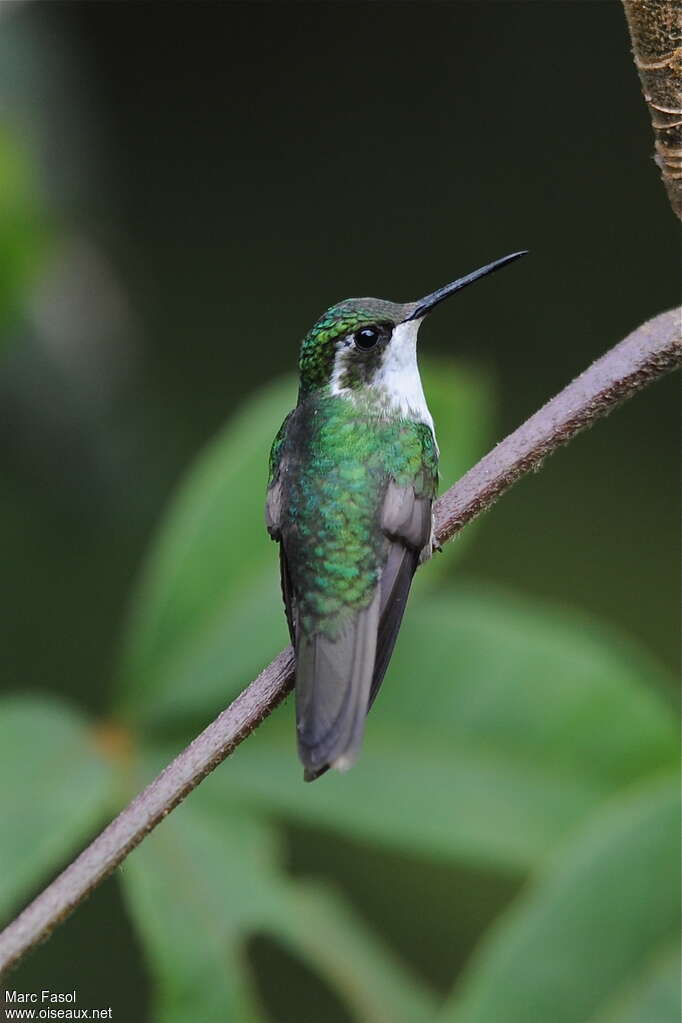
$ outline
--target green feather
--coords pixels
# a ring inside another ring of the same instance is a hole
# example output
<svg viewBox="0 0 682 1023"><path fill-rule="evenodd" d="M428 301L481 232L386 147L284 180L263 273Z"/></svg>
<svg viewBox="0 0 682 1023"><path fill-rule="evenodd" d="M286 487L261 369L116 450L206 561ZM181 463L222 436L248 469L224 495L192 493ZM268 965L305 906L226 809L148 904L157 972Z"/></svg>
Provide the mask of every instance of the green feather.
<svg viewBox="0 0 682 1023"><path fill-rule="evenodd" d="M344 617L369 606L383 564L386 540L379 525L380 512L389 478L401 486L414 485L418 497L434 497L437 484L437 449L429 426L400 418L389 418L369 402L360 406L346 399L320 394L299 407L297 415L301 418L293 438L275 440L278 460L286 453L288 470L284 517L289 523L287 542L289 564L295 589L298 594L300 620L305 632L321 631L331 635L342 627Z"/></svg>

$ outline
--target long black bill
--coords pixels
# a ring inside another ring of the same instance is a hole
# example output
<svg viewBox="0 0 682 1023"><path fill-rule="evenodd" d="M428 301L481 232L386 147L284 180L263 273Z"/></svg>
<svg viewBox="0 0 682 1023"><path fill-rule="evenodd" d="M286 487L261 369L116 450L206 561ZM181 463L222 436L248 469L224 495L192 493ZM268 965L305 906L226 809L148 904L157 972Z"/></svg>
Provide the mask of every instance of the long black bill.
<svg viewBox="0 0 682 1023"><path fill-rule="evenodd" d="M424 316L438 304L453 294L477 280L496 271L506 265L527 254L528 250L522 250L508 255L480 268L453 282L444 286L417 302L414 312L406 319L410 320L419 319Z"/></svg>

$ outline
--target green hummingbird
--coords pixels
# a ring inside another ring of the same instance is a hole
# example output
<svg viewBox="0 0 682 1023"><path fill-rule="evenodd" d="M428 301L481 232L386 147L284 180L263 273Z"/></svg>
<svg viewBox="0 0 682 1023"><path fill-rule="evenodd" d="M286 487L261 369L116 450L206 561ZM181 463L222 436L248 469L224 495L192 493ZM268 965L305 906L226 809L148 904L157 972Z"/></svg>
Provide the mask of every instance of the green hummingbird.
<svg viewBox="0 0 682 1023"><path fill-rule="evenodd" d="M437 492L439 451L417 364L416 343L420 322L436 305L469 284L524 255L525 251L505 256L441 288L418 301L401 304L372 298L348 299L329 308L303 339L299 360L300 382L297 406L284 420L271 449L266 512L267 531L280 545L281 584L289 630L296 657L296 711L298 748L306 781L312 781L331 767L344 771L356 763L361 747L365 718L383 680L399 630L414 572L433 553L433 501Z"/></svg>

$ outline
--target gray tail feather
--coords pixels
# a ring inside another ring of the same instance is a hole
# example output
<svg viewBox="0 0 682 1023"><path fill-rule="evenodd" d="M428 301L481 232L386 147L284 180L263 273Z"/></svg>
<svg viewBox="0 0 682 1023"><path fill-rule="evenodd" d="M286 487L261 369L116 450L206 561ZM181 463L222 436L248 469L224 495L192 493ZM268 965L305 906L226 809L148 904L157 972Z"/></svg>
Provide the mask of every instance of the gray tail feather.
<svg viewBox="0 0 682 1023"><path fill-rule="evenodd" d="M361 747L375 663L381 589L378 587L371 604L348 620L334 640L320 633L308 636L299 627L296 644L297 669L296 682L296 706L299 755L304 766L304 780L312 781L331 767L343 770L350 768L357 760Z"/></svg>

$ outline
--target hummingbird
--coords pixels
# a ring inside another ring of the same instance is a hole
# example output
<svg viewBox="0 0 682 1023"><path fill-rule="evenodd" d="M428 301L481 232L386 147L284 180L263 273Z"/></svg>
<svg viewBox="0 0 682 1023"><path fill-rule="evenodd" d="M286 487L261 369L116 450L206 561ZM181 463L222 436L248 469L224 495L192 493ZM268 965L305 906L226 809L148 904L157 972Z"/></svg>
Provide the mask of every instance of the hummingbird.
<svg viewBox="0 0 682 1023"><path fill-rule="evenodd" d="M276 434L270 455L266 510L267 531L279 543L282 596L296 661L295 694L298 750L306 781L313 781L332 767L342 772L353 766L360 753L366 716L380 687L396 641L414 572L434 551L433 502L437 493L439 449L417 366L416 343L421 321L440 303L463 288L524 255L526 250L504 256L414 302L398 303L372 298L347 299L329 308L306 334L300 348L298 401Z"/></svg>

